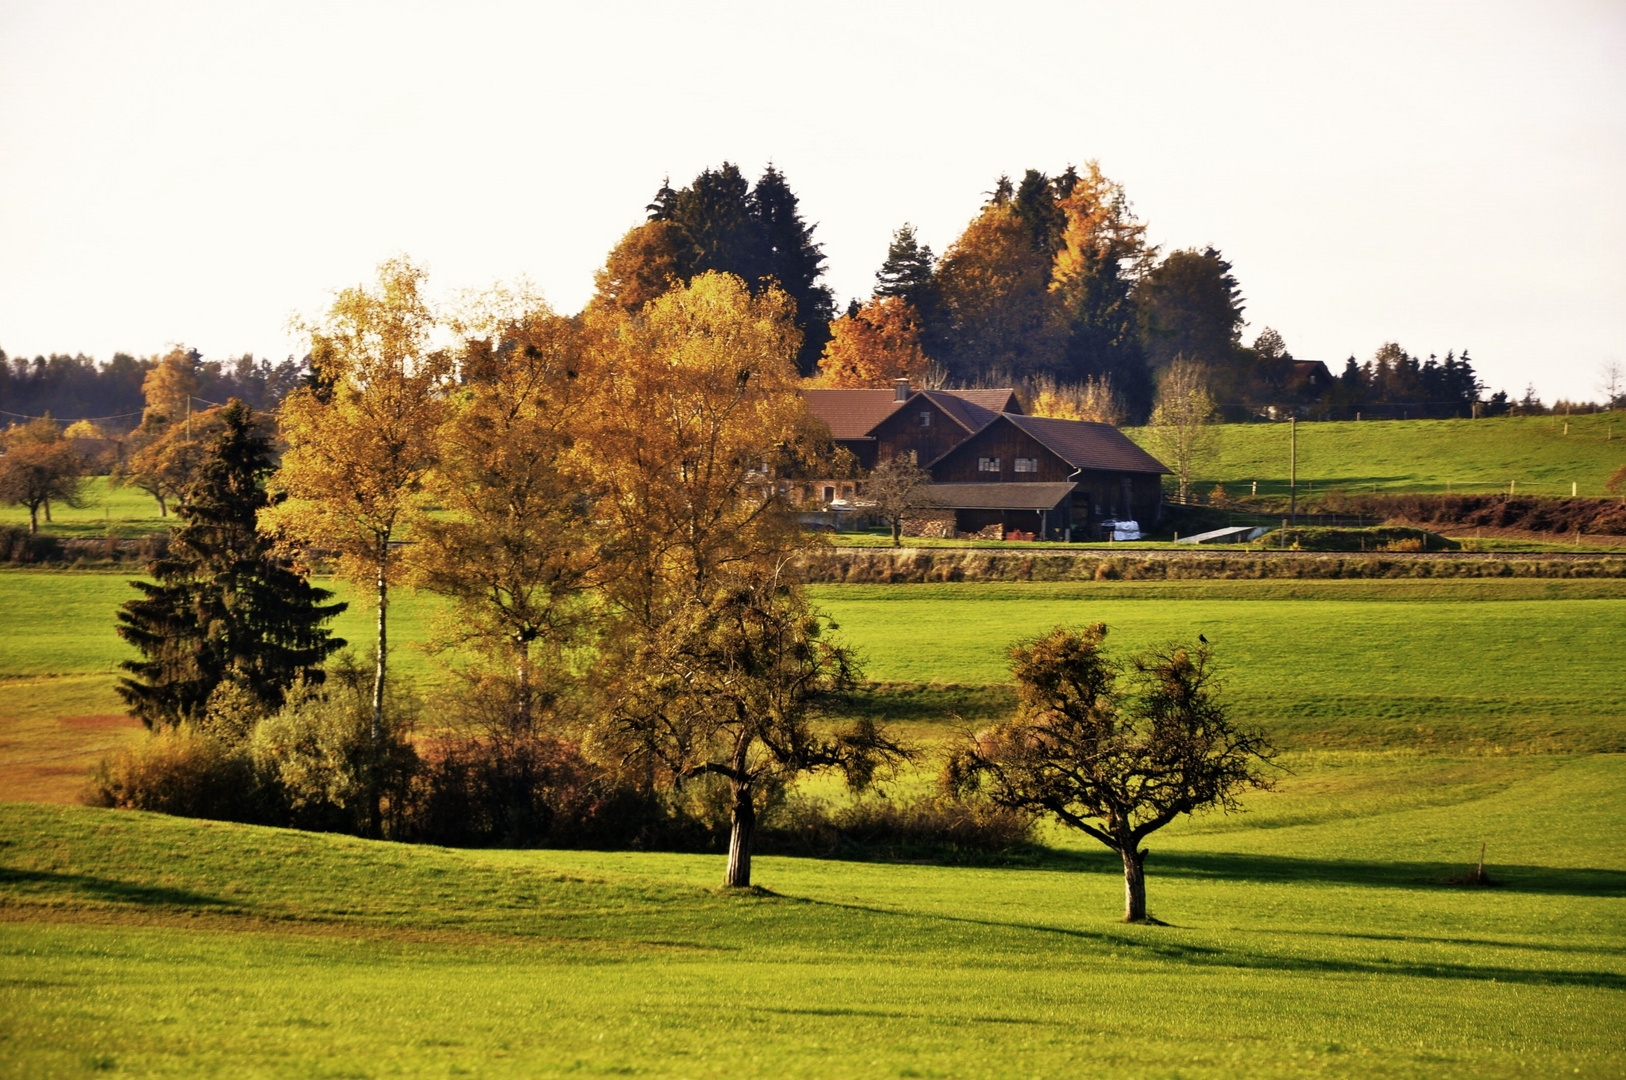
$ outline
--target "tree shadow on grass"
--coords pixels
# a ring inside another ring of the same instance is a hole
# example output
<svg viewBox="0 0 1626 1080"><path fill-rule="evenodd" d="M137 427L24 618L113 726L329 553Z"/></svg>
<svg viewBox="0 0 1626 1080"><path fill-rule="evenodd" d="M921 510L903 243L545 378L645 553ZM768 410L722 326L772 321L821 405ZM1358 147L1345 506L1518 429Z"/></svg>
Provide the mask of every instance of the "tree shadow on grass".
<svg viewBox="0 0 1626 1080"><path fill-rule="evenodd" d="M1588 987L1626 992L1626 974L1612 971L1526 968L1491 964L1414 961L1384 957L1369 959L1334 958L1206 944L1179 940L1160 928L1143 930L1125 925L1121 930L1088 930L1042 924L948 915L893 911L867 905L804 898L810 904L864 912L885 917L914 919L1031 933L1048 937L1085 941L1146 960L1182 963L1190 965L1335 975L1377 975L1545 986ZM1445 939L1394 937L1399 944L1434 943ZM1467 947L1475 943L1466 940L1449 942ZM1170 925L1166 930L1177 932L1182 928ZM1326 935L1359 938L1365 935ZM1282 932L1271 929L1272 938Z"/></svg>
<svg viewBox="0 0 1626 1080"><path fill-rule="evenodd" d="M0 889L13 889L22 885L28 894L51 899L89 899L150 907L206 909L212 911L236 910L239 906L223 899L177 888L139 884L80 874L0 868Z"/></svg>
<svg viewBox="0 0 1626 1080"><path fill-rule="evenodd" d="M1375 887L1461 891L1465 886L1451 883L1473 869L1472 863L1401 861L1388 862L1232 853L1158 850L1154 846L1147 860L1147 876L1241 881L1345 884ZM1615 897L1626 896L1626 871L1592 868L1489 864L1486 872L1494 883L1492 891L1528 894ZM1081 872L1120 872L1121 866L1118 858L1087 852L1052 851L1026 864L1033 869Z"/></svg>

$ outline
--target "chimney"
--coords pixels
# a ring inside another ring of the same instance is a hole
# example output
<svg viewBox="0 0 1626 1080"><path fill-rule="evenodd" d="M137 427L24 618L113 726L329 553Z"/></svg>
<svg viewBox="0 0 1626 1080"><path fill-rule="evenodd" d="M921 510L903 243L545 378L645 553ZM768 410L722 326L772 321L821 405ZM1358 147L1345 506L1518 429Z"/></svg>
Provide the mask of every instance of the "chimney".
<svg viewBox="0 0 1626 1080"><path fill-rule="evenodd" d="M900 402L907 400L910 395L910 386L908 378L899 378L894 380L895 401Z"/></svg>

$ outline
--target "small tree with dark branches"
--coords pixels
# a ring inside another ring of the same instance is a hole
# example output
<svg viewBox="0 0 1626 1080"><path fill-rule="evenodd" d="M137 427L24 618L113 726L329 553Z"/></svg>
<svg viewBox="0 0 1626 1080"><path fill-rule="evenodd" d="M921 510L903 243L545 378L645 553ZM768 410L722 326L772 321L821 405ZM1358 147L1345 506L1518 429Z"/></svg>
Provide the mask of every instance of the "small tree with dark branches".
<svg viewBox="0 0 1626 1080"><path fill-rule="evenodd" d="M909 512L928 505L927 490L931 476L903 454L892 460L881 463L873 470L864 487L865 496L875 513L886 520L891 530L893 547L901 546L901 533L902 521Z"/></svg>
<svg viewBox="0 0 1626 1080"><path fill-rule="evenodd" d="M731 830L725 886L744 887L751 885L751 856L759 796L767 789L809 772L839 770L855 790L868 786L879 769L907 758L908 752L867 720L830 734L815 729L810 718L820 702L855 685L855 669L850 652L825 638L826 620L809 609L802 591L776 573L747 573L714 593L709 603L694 602L662 628L638 655L638 674L616 706L615 727L631 759L655 763L679 783L712 774L727 780L731 796Z"/></svg>
<svg viewBox="0 0 1626 1080"><path fill-rule="evenodd" d="M1116 662L1100 652L1107 628L1099 623L1080 631L1058 626L1041 638L1013 646L1009 653L1018 687L1019 709L1015 719L971 738L951 755L944 772L945 783L959 793L982 789L997 805L1046 813L1096 839L1121 855L1125 877L1125 922L1147 921L1143 839L1179 816L1210 808L1235 811L1241 791L1271 786L1262 769L1277 753L1260 733L1237 728L1217 699L1211 648L1170 643ZM1127 669L1129 689L1120 689L1119 678Z"/></svg>

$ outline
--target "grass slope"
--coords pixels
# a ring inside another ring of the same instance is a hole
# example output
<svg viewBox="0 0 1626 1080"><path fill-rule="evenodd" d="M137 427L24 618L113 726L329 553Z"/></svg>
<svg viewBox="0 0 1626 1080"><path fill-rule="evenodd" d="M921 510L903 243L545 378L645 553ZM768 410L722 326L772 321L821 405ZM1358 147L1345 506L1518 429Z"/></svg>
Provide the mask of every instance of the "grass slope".
<svg viewBox="0 0 1626 1080"><path fill-rule="evenodd" d="M1353 792L1333 764L1312 770L1324 786L1287 788L1257 815L1173 831L1152 845L1150 900L1169 928L1115 924L1122 880L1108 858L1066 847L1039 866L977 869L762 858L757 875L771 896L715 893L718 857L626 853L449 851L107 811L8 804L0 809L0 1070L13 1075L269 1075L1054 1076L1104 1072L1134 1076L1617 1075L1626 1065L1617 1024L1626 1002L1626 862L1613 834L1625 806L1626 762L1617 756L1403 763ZM1483 837L1490 839L1496 889L1448 887Z"/></svg>
<svg viewBox="0 0 1626 1080"><path fill-rule="evenodd" d="M1430 420L1305 423L1297 425L1297 476L1301 496L1341 488L1349 491L1412 492L1470 492L1507 491L1512 480L1521 494L1569 497L1573 482L1581 496L1604 496L1603 484L1626 460L1626 416L1615 412L1570 417L1527 417L1478 420ZM1233 497L1249 494L1255 480L1260 495L1285 496L1288 490L1289 433L1287 424L1221 425L1217 458L1199 468L1195 489L1205 495L1216 484L1224 484ZM1145 442L1145 429L1126 429L1131 438Z"/></svg>

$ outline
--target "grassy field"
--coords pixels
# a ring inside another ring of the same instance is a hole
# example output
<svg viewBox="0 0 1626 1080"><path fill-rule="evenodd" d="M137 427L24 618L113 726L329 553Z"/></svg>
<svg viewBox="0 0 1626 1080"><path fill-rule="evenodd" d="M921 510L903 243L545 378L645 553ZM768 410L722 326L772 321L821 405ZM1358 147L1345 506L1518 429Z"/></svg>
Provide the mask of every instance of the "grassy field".
<svg viewBox="0 0 1626 1080"><path fill-rule="evenodd" d="M1520 494L1569 497L1574 483L1579 496L1604 496L1603 482L1626 461L1626 415L1616 412L1570 417L1509 417L1481 420L1434 420L1303 423L1297 424L1297 477L1301 497L1338 489L1353 492L1507 492L1512 481ZM1287 423L1220 426L1217 459L1199 469L1194 489L1206 495L1215 484L1224 484L1232 498L1250 494L1255 481L1261 496L1284 496L1288 493L1289 439ZM1144 429L1125 429L1131 437L1144 442Z"/></svg>
<svg viewBox="0 0 1626 1080"><path fill-rule="evenodd" d="M0 1075L550 1076L554 1075L747 1076L1617 1076L1626 1070L1626 851L1626 689L1618 670L1626 634L1626 584L1612 580L1212 582L821 587L813 591L888 690L861 703L927 740L949 729L948 706L977 721L1008 707L1003 645L1056 622L1106 621L1124 647L1202 632L1217 644L1238 714L1267 726L1288 749L1276 789L1250 795L1244 814L1183 820L1151 838L1149 907L1171 926L1123 926L1121 873L1104 848L1051 828L1046 853L1001 865L961 867L759 857L760 896L718 892L721 857L653 853L458 851L37 803L0 803ZM86 762L137 729L115 725L113 609L129 594L123 575L0 571L0 790L6 798L71 799ZM403 593L393 638L406 644L429 636L433 605ZM433 662L407 644L396 667L432 686ZM1485 842L1493 888L1458 885ZM358 606L340 631L364 641L369 612Z"/></svg>
<svg viewBox="0 0 1626 1080"><path fill-rule="evenodd" d="M629 853L449 851L107 811L8 804L0 807L0 1071L7 1075L555 1076L1182 1076L1617 1076L1626 1065L1618 1021L1626 1002L1626 861L1618 841L1626 767L1620 756L1364 762L1356 754L1287 783L1251 816L1167 830L1152 842L1150 904L1169 927L1115 924L1123 886L1110 860L1064 839L1040 865L972 868L760 858L757 873L766 895L721 895L718 857ZM1449 886L1488 840L1496 889Z"/></svg>

